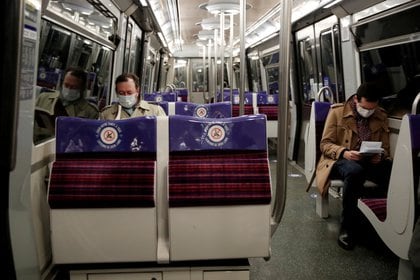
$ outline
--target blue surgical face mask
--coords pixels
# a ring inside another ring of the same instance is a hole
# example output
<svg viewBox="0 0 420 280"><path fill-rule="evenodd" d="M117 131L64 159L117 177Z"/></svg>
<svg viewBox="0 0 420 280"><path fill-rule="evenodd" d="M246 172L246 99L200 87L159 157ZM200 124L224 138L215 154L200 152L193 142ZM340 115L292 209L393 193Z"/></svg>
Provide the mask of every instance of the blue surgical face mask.
<svg viewBox="0 0 420 280"><path fill-rule="evenodd" d="M356 107L358 114L364 118L369 118L375 111L375 109L370 109L372 110L366 109L362 107L358 104L356 104Z"/></svg>
<svg viewBox="0 0 420 280"><path fill-rule="evenodd" d="M131 94L133 95L118 95L119 104L123 107L126 108L132 108L137 102L137 95L135 94Z"/></svg>
<svg viewBox="0 0 420 280"><path fill-rule="evenodd" d="M61 97L64 101L71 102L76 100L80 98L80 90L78 89L71 89L64 87L63 87L61 91Z"/></svg>

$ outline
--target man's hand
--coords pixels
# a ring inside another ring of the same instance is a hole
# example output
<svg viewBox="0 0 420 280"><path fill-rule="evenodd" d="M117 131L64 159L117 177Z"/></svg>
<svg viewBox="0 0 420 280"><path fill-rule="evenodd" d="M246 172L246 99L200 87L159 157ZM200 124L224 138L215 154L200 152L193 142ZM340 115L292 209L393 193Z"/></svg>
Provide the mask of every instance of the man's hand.
<svg viewBox="0 0 420 280"><path fill-rule="evenodd" d="M343 158L348 159L346 160L350 160L357 161L362 159L362 155L357 151L353 150L348 150L343 153Z"/></svg>

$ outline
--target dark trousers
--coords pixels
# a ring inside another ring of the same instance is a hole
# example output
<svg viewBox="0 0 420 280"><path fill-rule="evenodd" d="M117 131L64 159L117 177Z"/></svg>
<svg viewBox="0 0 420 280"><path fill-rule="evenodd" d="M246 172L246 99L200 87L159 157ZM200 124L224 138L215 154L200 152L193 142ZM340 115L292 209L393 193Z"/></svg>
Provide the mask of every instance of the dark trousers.
<svg viewBox="0 0 420 280"><path fill-rule="evenodd" d="M342 228L350 232L354 232L358 227L360 220L360 213L357 206L357 199L363 197L375 197L377 198L386 197L392 165L392 162L388 160L384 160L377 164L371 164L368 160L354 161L343 159L339 159L334 165L330 174L331 179L340 179L344 181L342 204L343 208L341 218L341 224ZM366 179L378 184L378 188L364 188L363 185Z"/></svg>

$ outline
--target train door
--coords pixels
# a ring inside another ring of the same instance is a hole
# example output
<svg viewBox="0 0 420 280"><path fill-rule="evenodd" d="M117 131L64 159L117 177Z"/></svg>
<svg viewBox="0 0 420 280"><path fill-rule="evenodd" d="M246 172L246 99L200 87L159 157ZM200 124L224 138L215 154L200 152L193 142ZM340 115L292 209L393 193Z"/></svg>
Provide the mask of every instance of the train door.
<svg viewBox="0 0 420 280"><path fill-rule="evenodd" d="M307 131L312 101L316 100L318 91L325 86L329 86L333 92L335 102L339 102L344 101L343 73L342 69L339 27L337 16L332 16L299 30L295 34L295 42L297 73L297 90L298 114L296 134L297 133L294 156L299 166L304 167L305 155L305 138Z"/></svg>
<svg viewBox="0 0 420 280"><path fill-rule="evenodd" d="M2 68L0 81L2 90L0 101L0 129L2 152L0 159L1 185L0 232L0 254L2 261L0 275L6 279L39 279L39 272L35 241L30 198L31 190L30 185L33 111L35 92L36 68L38 53L38 41L40 18L40 2L34 1L7 1L2 3L2 34L7 34L3 43L3 50L1 54Z"/></svg>

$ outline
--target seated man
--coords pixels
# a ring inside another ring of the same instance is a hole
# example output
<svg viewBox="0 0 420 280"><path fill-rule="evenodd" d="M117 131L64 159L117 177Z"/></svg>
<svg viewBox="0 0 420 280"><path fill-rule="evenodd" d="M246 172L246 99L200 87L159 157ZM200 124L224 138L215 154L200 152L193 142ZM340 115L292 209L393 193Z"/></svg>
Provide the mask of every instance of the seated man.
<svg viewBox="0 0 420 280"><path fill-rule="evenodd" d="M113 120L125 119L128 118L142 116L164 116L166 115L161 106L150 104L144 100L140 100L139 79L136 75L129 73L124 73L117 77L115 82L117 97L118 95L118 103L105 107L100 114L100 119Z"/></svg>
<svg viewBox="0 0 420 280"><path fill-rule="evenodd" d="M46 138L55 135L55 127L54 123L57 116L68 116L94 119L98 119L98 109L92 104L85 99L85 95L87 84L87 73L82 69L74 67L71 67L65 70L61 91L47 92L41 93L38 97L35 104L36 118L34 133L34 141ZM42 118L44 122L48 119L49 124L41 122Z"/></svg>
<svg viewBox="0 0 420 280"><path fill-rule="evenodd" d="M386 112L378 106L381 91L375 83L366 83L359 87L356 94L352 96L344 103L332 105L328 115L320 144L322 154L317 167L317 185L323 195L328 195L328 188L330 184L329 178L343 179L344 183L342 203L341 226L338 242L341 247L347 250L353 249L355 244L355 231L359 225L359 212L356 200L364 195L363 183L368 179L378 184L378 192L376 196L386 196L391 168L388 120ZM368 156L360 154L359 151L362 141L381 141L384 152Z"/></svg>

